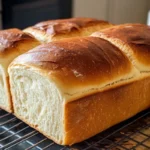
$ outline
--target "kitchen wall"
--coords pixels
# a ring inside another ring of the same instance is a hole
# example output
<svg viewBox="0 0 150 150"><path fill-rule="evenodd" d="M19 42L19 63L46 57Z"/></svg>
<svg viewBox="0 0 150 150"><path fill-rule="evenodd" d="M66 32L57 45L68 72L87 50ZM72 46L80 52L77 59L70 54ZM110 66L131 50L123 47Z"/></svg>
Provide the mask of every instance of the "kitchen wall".
<svg viewBox="0 0 150 150"><path fill-rule="evenodd" d="M73 0L73 17L93 17L110 21L111 22L116 24L123 23L131 22L134 23L146 23L147 21L147 17L148 11L150 8L150 0Z"/></svg>

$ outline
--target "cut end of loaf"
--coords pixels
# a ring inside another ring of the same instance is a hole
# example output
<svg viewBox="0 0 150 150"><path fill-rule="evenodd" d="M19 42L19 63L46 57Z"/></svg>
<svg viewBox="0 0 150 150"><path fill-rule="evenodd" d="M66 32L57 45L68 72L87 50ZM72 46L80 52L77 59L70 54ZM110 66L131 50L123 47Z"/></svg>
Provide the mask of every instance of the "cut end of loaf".
<svg viewBox="0 0 150 150"><path fill-rule="evenodd" d="M14 113L17 117L21 119L32 127L36 129L42 133L46 136L52 139L57 143L62 144L63 142L63 105L62 98L57 88L53 82L43 77L39 74L34 72L35 71L29 71L26 69L13 68L9 73L10 73L10 78L12 97L13 99Z"/></svg>
<svg viewBox="0 0 150 150"><path fill-rule="evenodd" d="M6 75L4 70L2 66L0 64L0 108L1 108L9 112L12 112L11 100L10 95L9 89L8 76Z"/></svg>

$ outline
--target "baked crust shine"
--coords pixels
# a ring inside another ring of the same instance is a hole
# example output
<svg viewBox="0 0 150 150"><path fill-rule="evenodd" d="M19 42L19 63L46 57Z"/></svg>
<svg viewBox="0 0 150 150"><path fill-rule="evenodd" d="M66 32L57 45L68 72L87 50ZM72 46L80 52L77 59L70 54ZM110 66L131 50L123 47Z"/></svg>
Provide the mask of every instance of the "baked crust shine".
<svg viewBox="0 0 150 150"><path fill-rule="evenodd" d="M83 27L94 26L98 24L108 24L108 22L107 21L99 20L92 18L69 18L71 19L66 19L52 20L41 22L33 26L33 29L40 30L52 35L59 34L61 34L68 33L74 30L81 30Z"/></svg>
<svg viewBox="0 0 150 150"><path fill-rule="evenodd" d="M8 49L9 48L15 47L15 44L20 41L27 40L31 40L35 39L31 36L33 35L30 35L21 31L21 30L15 28L13 29L1 30L0 33L0 55L6 52Z"/></svg>
<svg viewBox="0 0 150 150"><path fill-rule="evenodd" d="M142 24L124 24L122 25L118 25L104 30L100 32L93 33L92 36L100 37L109 41L121 49L130 59L136 67L138 69L142 72L146 72L150 71L150 60L149 62L150 54L150 27L146 25Z"/></svg>
<svg viewBox="0 0 150 150"><path fill-rule="evenodd" d="M83 36L87 36L91 34L96 31L112 26L113 25L107 22L108 21L99 20L91 18L70 18L68 19L50 20L41 22L36 24L36 25L24 29L24 32L30 33L31 34L42 43L47 43L53 41L61 40L65 38L79 37Z"/></svg>

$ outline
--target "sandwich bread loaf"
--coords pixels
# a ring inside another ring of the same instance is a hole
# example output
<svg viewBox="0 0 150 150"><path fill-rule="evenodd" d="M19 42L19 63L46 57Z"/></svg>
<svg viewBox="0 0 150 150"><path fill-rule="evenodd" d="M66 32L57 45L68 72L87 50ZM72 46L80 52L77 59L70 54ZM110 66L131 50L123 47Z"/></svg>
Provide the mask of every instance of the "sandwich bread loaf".
<svg viewBox="0 0 150 150"><path fill-rule="evenodd" d="M2 108L9 112L12 112L12 105L10 91L9 87L9 83L8 70L7 72L8 66L14 58L30 49L34 48L35 46L39 45L39 42L30 35L21 31L22 30L16 29L9 29L7 30L1 30L0 33L0 108Z"/></svg>
<svg viewBox="0 0 150 150"><path fill-rule="evenodd" d="M130 24L130 26L122 25L110 28L104 31L93 34L94 37L82 37L62 40L41 45L30 51L16 58L9 67L10 84L14 110L14 114L19 118L49 138L62 145L70 145L84 140L134 115L150 106L150 76L149 72L150 68L150 61L148 58L150 54L150 28L144 25Z"/></svg>

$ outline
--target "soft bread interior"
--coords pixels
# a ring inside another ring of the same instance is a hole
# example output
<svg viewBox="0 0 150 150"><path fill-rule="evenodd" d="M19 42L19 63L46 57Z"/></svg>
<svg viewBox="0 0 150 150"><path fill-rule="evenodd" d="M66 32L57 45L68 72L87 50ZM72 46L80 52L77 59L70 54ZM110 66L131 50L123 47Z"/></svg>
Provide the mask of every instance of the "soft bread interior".
<svg viewBox="0 0 150 150"><path fill-rule="evenodd" d="M58 143L62 143L63 135L63 105L62 98L57 88L54 83L50 80L33 71L22 68L17 68L19 69L12 69L10 72L11 90L13 98L13 103L15 115L30 125L30 126L35 128L44 134L48 137L55 140Z"/></svg>

